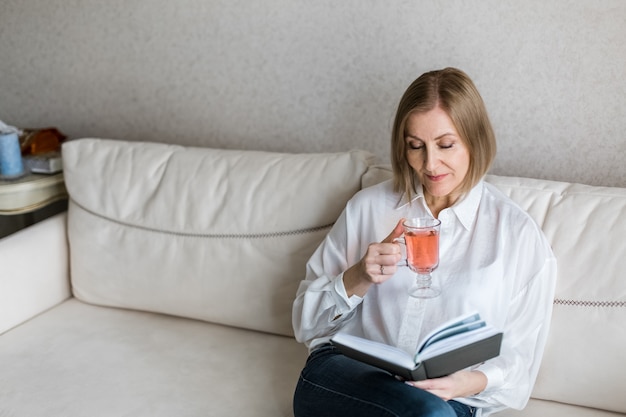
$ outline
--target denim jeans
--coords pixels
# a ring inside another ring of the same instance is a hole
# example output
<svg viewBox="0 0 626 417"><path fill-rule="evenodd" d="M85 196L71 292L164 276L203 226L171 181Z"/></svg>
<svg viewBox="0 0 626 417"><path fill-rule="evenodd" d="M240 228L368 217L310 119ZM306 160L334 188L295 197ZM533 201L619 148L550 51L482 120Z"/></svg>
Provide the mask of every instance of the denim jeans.
<svg viewBox="0 0 626 417"><path fill-rule="evenodd" d="M472 417L476 409L455 401L445 401L434 395L406 384L384 371L344 356L333 345L325 345L312 352L299 379L294 396L294 417L358 417L378 416L383 417Z"/></svg>

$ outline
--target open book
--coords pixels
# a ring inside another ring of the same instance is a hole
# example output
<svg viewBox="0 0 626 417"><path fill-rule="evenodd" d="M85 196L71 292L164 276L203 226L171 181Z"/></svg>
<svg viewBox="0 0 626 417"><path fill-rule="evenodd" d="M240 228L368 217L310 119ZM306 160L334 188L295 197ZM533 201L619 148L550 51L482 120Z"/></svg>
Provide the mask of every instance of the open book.
<svg viewBox="0 0 626 417"><path fill-rule="evenodd" d="M457 371L485 361L499 355L502 338L502 333L484 322L478 313L474 312L453 319L443 324L428 334L420 344L414 356L398 348L340 332L331 339L331 343L337 347L344 355L383 369L408 380L420 380L445 376Z"/></svg>

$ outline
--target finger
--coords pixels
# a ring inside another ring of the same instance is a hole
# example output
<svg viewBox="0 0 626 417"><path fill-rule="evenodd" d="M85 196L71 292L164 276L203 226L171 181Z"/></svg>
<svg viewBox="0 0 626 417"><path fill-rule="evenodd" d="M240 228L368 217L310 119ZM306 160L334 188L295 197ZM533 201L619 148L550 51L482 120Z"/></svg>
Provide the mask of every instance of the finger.
<svg viewBox="0 0 626 417"><path fill-rule="evenodd" d="M370 282L375 284L379 284L384 282L389 279L392 275L387 267L376 264L371 264L367 266L366 272L369 277Z"/></svg>
<svg viewBox="0 0 626 417"><path fill-rule="evenodd" d="M376 263L389 264L389 265L397 263L396 256L397 254L398 256L401 252L399 244L395 243L380 243L373 249L377 252L373 252L375 261Z"/></svg>
<svg viewBox="0 0 626 417"><path fill-rule="evenodd" d="M402 223L403 223L405 219L403 218L399 220L399 221L393 230L381 243L393 243L395 239L396 239L402 236L403 232L403 227Z"/></svg>
<svg viewBox="0 0 626 417"><path fill-rule="evenodd" d="M436 387L434 384L426 383L423 381L405 381L405 384L409 385L416 388L426 391L443 399L447 401L452 398L449 394L447 390Z"/></svg>
<svg viewBox="0 0 626 417"><path fill-rule="evenodd" d="M397 272L397 264L402 255L399 252L395 254L395 250L387 254L383 254L379 251L385 249L382 248L383 244L376 244L379 248L378 254L369 258L364 261L365 271L375 282L379 282L379 277L384 281ZM390 249L397 249L392 247L396 245L384 245L392 248Z"/></svg>
<svg viewBox="0 0 626 417"><path fill-rule="evenodd" d="M429 390L435 388L435 387L430 380L423 380L419 381L412 381L412 385L417 388L419 388L425 390Z"/></svg>
<svg viewBox="0 0 626 417"><path fill-rule="evenodd" d="M364 257L366 262L371 263L376 263L380 264L387 256L389 264L394 263L393 260L396 254L401 254L400 245L397 243L373 243L368 246L368 248Z"/></svg>
<svg viewBox="0 0 626 417"><path fill-rule="evenodd" d="M380 254L375 258L376 260L375 262L376 264L384 266L386 270L391 271L393 267L394 272L400 261L402 257L402 255L399 250L399 248L394 248L394 250L389 253L385 254Z"/></svg>
<svg viewBox="0 0 626 417"><path fill-rule="evenodd" d="M411 381L413 386L421 389L428 390L437 390L446 389L450 385L448 378L444 377L439 378L426 379L418 381Z"/></svg>
<svg viewBox="0 0 626 417"><path fill-rule="evenodd" d="M451 394L454 390L454 383L453 379L449 376L445 377L415 381L413 385L414 386L432 393L442 398L447 399L451 398Z"/></svg>
<svg viewBox="0 0 626 417"><path fill-rule="evenodd" d="M378 270L377 274L381 276L390 276L394 275L397 271L397 266L395 265L388 265L383 264L379 265L376 266L378 266Z"/></svg>

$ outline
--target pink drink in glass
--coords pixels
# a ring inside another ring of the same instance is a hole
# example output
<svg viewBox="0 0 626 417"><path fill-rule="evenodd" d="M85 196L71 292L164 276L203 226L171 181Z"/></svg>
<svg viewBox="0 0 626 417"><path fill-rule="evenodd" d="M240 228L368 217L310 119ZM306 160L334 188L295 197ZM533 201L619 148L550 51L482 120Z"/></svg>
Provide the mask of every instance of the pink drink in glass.
<svg viewBox="0 0 626 417"><path fill-rule="evenodd" d="M432 285L432 279L431 272L438 267L439 261L439 237L441 222L434 218L423 217L419 218L406 219L403 224L404 232L404 241L406 245L407 258L407 262L411 270L416 272L416 279L415 284L409 291L409 295L419 298L433 298L438 296L441 291L437 286Z"/></svg>
<svg viewBox="0 0 626 417"><path fill-rule="evenodd" d="M412 231L405 233L405 237L407 252L408 263L414 271L425 274L430 272L438 266L439 258L439 245L438 232L435 230L429 230L425 231Z"/></svg>

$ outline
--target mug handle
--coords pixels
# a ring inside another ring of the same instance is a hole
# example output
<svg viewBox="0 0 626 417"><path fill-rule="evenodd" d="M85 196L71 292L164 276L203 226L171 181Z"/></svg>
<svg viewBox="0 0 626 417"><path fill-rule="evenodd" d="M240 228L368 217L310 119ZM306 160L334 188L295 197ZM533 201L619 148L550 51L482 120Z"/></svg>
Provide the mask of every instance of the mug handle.
<svg viewBox="0 0 626 417"><path fill-rule="evenodd" d="M400 236L402 237L395 238L392 242L395 243L397 243L405 246L406 248L406 241L404 236ZM401 266L408 267L408 260L405 256L405 258L400 261L400 262L395 265L397 266Z"/></svg>

